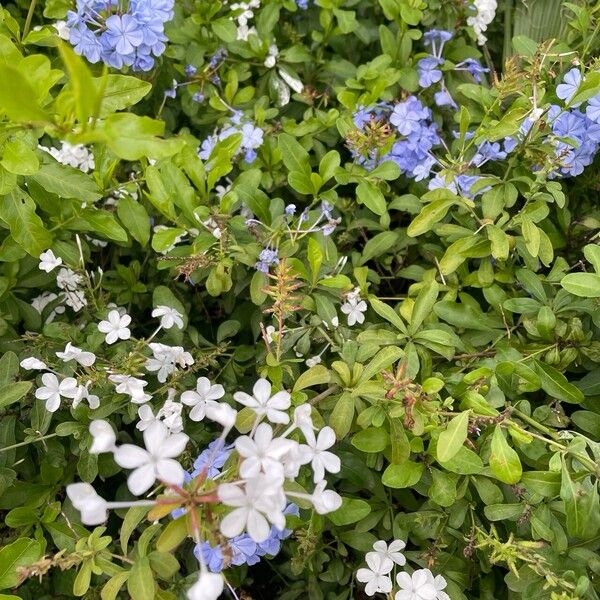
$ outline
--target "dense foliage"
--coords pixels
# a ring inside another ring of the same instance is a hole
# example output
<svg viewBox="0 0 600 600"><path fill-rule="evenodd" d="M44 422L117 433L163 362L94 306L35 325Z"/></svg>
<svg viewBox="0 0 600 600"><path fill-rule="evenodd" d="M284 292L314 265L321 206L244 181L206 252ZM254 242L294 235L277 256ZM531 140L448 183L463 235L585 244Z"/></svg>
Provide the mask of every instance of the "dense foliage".
<svg viewBox="0 0 600 600"><path fill-rule="evenodd" d="M586 2L486 0L251 0L247 2L147 0L15 0L0 7L0 541L0 599L87 598L149 600L224 598L338 600L371 596L399 600L591 600L600 598L600 249L597 243L600 127L600 8Z"/></svg>

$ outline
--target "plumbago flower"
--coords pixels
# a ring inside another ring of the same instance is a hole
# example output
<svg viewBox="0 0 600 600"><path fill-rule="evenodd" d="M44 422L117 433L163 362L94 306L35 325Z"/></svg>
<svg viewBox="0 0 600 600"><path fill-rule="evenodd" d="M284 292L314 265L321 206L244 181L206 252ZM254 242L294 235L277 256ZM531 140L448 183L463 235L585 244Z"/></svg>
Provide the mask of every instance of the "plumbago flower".
<svg viewBox="0 0 600 600"><path fill-rule="evenodd" d="M401 540L393 540L389 545L382 539L373 544L373 551L366 554L365 559L368 567L358 569L356 577L359 582L366 584L364 590L368 596L373 596L378 593L393 595L394 600L451 600L444 590L447 584L445 579L440 575L434 576L430 569L417 569L411 573L405 572L397 573L396 578L397 587L394 588L392 573L396 565L404 566L407 560L401 552L407 545Z"/></svg>
<svg viewBox="0 0 600 600"><path fill-rule="evenodd" d="M299 514L294 500L311 503L317 513L324 514L337 510L341 505L341 497L326 486L325 472L336 473L342 468L339 458L329 451L335 441L333 430L326 426L316 435L309 403L295 407L292 418L286 413L290 406L290 394L283 390L273 393L271 383L261 378L254 385L252 395L239 391L233 397L253 412L255 420L250 432L226 443L236 421L237 411L224 401L225 389L202 376L197 382L196 390L183 392L181 404L174 400L175 390L170 390L165 406L155 415L146 403L139 410L149 408L150 416L143 428L143 447L131 443L117 444L115 432L109 422L100 419L92 421L89 428L92 439L90 454L110 453L118 466L130 470L126 485L133 495L140 496L155 488L145 500L113 502L102 499L88 483L74 483L68 486L67 493L74 507L79 510L83 524L96 525L106 521L109 509L136 506L151 507L149 518L156 519L169 514L175 519L189 513L189 534L195 542L199 569L198 579L187 592L188 599L218 597L226 583L220 572L228 565L255 564L261 556L278 554L282 541L292 533L286 526L286 515ZM193 471L187 473L178 460L189 444L190 438L182 431L174 432L161 412L170 404L178 404L177 418L191 418L193 412L222 425L223 431L196 460ZM311 494L297 485L287 487L286 482L295 482L304 464L310 466L315 487ZM139 394L142 387L134 381L122 380L120 384ZM393 559L373 552L379 565L393 564ZM290 424L280 434L266 420L279 424ZM399 547L392 545L388 552L398 560ZM210 521L201 517L205 510L210 511ZM191 407L188 415L182 415L181 409ZM304 437L304 445L297 440L298 434Z"/></svg>

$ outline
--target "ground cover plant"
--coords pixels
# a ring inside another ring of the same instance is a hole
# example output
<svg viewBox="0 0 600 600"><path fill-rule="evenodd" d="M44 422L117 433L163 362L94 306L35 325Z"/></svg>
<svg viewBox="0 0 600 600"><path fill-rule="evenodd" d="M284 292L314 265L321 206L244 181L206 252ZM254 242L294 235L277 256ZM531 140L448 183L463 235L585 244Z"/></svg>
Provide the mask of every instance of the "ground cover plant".
<svg viewBox="0 0 600 600"><path fill-rule="evenodd" d="M600 10L594 3L522 0L253 0L231 3L218 0L15 0L0 10L0 600L67 598L155 600L279 599L502 600L591 600L600 598L600 264L597 155L600 148Z"/></svg>

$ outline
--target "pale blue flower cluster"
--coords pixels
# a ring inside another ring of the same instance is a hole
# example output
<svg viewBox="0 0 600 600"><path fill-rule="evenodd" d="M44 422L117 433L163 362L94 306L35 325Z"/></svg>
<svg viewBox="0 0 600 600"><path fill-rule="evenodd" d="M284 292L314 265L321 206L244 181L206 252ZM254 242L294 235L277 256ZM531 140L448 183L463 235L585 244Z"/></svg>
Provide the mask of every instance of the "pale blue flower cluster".
<svg viewBox="0 0 600 600"><path fill-rule="evenodd" d="M67 25L69 29L69 40L77 53L83 56L91 63L103 62L109 66L119 69L127 66L136 71L148 71L154 67L155 58L163 54L167 38L164 32L164 25L173 18L174 0L130 0L124 3L111 0L104 2L89 0L76 0L76 11L69 11L67 15Z"/></svg>
<svg viewBox="0 0 600 600"><path fill-rule="evenodd" d="M546 140L555 147L555 153L560 165L552 175L559 177L573 177L581 174L585 168L591 164L600 150L600 93L586 101L585 113L581 108L582 102L571 103L584 79L578 68L574 68L565 74L563 82L556 87L556 96L566 103L567 107L563 108L557 105L551 105L545 112L544 120L549 126L548 130L544 131ZM504 148L506 152L513 152L526 137L535 123L532 117L525 119L516 135L504 139Z"/></svg>
<svg viewBox="0 0 600 600"><path fill-rule="evenodd" d="M281 548L281 542L290 536L292 531L288 529L279 530L273 526L269 536L263 543L257 543L246 533L237 536L228 540L226 545L211 546L207 541L200 546L196 545L194 552L197 558L201 551L203 561L211 572L221 572L224 568L232 566L239 566L246 564L250 566L258 563L264 555L274 556L278 554ZM286 515L299 515L299 510L297 506L290 503L284 511ZM228 550L227 554L231 557L226 562L224 550Z"/></svg>
<svg viewBox="0 0 600 600"><path fill-rule="evenodd" d="M257 156L256 150L263 144L264 134L263 130L252 122L240 123L243 115L240 111L234 111L229 124L220 131L213 134L203 140L198 151L198 156L204 161L208 160L217 143L235 134L241 134L241 140L239 153L243 153L245 162L250 163L254 162Z"/></svg>

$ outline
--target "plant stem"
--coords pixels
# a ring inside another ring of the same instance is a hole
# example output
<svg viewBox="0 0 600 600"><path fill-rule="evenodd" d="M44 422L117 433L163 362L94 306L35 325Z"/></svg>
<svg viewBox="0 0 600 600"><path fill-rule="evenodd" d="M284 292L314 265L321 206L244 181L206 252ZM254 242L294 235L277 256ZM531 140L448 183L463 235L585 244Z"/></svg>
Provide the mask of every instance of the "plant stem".
<svg viewBox="0 0 600 600"><path fill-rule="evenodd" d="M33 16L37 2L37 0L31 0L23 30L21 40L24 40L29 32Z"/></svg>
<svg viewBox="0 0 600 600"><path fill-rule="evenodd" d="M0 453L21 447L26 446L30 444L40 442L57 436L57 433L52 433L29 441L25 441L1 448L0 449Z"/></svg>

